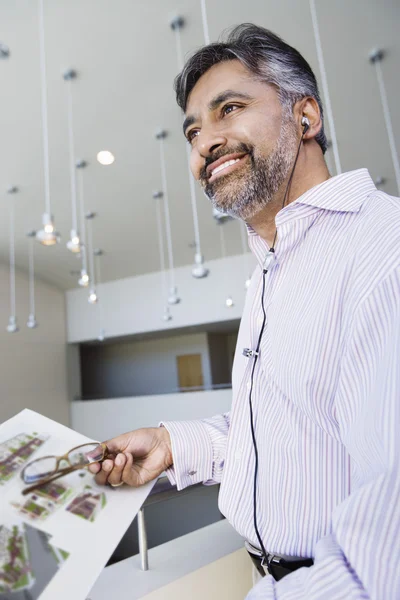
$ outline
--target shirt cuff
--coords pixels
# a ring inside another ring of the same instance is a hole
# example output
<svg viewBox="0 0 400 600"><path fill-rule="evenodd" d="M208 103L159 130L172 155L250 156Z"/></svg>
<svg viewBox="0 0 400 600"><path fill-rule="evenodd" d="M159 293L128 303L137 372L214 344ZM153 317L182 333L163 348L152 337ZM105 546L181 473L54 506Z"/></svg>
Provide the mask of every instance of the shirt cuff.
<svg viewBox="0 0 400 600"><path fill-rule="evenodd" d="M179 491L189 486L212 479L213 465L213 453L211 440L208 434L206 425L197 420L195 421L165 422L159 424L167 429L170 435L172 448L173 466L166 471L168 477L171 484L176 485Z"/></svg>

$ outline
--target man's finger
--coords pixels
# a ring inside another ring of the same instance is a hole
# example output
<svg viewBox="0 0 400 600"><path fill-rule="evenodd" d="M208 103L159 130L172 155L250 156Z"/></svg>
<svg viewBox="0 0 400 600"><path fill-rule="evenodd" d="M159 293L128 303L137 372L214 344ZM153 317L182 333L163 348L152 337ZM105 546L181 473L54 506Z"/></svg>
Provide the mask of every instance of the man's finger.
<svg viewBox="0 0 400 600"><path fill-rule="evenodd" d="M100 463L93 463L89 465L88 468L91 473L96 474L101 470L101 466Z"/></svg>
<svg viewBox="0 0 400 600"><path fill-rule="evenodd" d="M126 462L125 465L122 476L122 480L129 485L133 486L137 486L138 485L136 473L132 470L133 462L133 457L131 453L125 453Z"/></svg>
<svg viewBox="0 0 400 600"><path fill-rule="evenodd" d="M108 483L111 485L119 485L122 481L122 475L126 462L126 456L120 452L115 458L113 467L108 477Z"/></svg>
<svg viewBox="0 0 400 600"><path fill-rule="evenodd" d="M111 472L113 468L113 461L109 459L107 459L101 463L101 471L98 472L95 478L96 483L100 485L105 485L107 482L109 475Z"/></svg>

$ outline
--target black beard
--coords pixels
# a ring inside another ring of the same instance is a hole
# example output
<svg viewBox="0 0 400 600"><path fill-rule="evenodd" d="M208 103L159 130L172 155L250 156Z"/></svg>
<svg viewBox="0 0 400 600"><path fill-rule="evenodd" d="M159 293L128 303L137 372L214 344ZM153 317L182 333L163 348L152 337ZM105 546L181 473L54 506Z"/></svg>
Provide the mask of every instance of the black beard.
<svg viewBox="0 0 400 600"><path fill-rule="evenodd" d="M287 177L295 157L297 142L296 130L292 121L288 120L282 123L281 132L275 148L267 157L257 155L254 147L242 143L234 147L216 153L211 157L206 159L205 164L200 174L200 179L204 192L217 210L243 220L249 220L263 208L270 203ZM206 169L213 162L226 155L236 153L247 153L246 162L227 175L221 175L213 182L209 184Z"/></svg>

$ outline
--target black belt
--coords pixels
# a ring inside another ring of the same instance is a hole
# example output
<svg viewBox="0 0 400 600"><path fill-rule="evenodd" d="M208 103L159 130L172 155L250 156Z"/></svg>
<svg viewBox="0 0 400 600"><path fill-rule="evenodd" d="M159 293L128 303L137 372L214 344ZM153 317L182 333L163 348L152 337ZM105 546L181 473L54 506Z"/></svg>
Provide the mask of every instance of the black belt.
<svg viewBox="0 0 400 600"><path fill-rule="evenodd" d="M267 560L262 556L255 555L248 551L248 553L255 567L263 578L265 575L265 568L269 574L273 576L276 581L278 581L287 575L302 567L309 567L313 565L313 560L311 559L287 560L278 556L269 557Z"/></svg>

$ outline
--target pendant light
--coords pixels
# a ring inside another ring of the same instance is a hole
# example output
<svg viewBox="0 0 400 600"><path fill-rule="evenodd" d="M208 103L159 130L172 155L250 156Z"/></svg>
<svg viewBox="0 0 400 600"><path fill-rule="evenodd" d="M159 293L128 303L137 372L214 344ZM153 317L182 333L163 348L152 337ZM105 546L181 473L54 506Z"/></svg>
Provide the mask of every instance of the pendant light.
<svg viewBox="0 0 400 600"><path fill-rule="evenodd" d="M93 255L95 258L95 262L96 276L97 286L100 292L100 300L98 300L100 326L99 333L98 338L97 336L98 341L103 342L105 339L104 318L103 305L103 301L104 295L102 295L102 285L101 262L101 258L104 254L103 250L99 248L93 249Z"/></svg>
<svg viewBox="0 0 400 600"><path fill-rule="evenodd" d="M204 258L201 249L199 225L197 206L195 187L194 179L190 167L190 156L191 152L190 145L186 143L187 159L187 166L189 181L189 186L194 228L195 242L195 249L194 264L192 268L192 276L199 279L205 277L209 274L209 270L204 265ZM178 66L179 71L182 71L184 64L181 40L181 30L185 23L183 17L179 16L171 21L170 25L175 34Z"/></svg>
<svg viewBox="0 0 400 600"><path fill-rule="evenodd" d="M164 239L162 223L161 204L163 193L162 191L155 191L153 194L153 198L156 202L156 214L157 228L158 240L160 263L161 285L161 293L163 301L167 300L168 292L168 288L166 271L165 262ZM166 301L164 308L164 311L162 315L162 320L166 321L170 321L172 318L168 304Z"/></svg>
<svg viewBox="0 0 400 600"><path fill-rule="evenodd" d="M391 153L395 174L399 194L400 196L400 167L391 117L390 113L388 100L382 72L381 64L385 56L385 52L381 49L378 48L371 51L369 55L369 60L375 67L376 74L378 83L384 117L389 141L389 145Z"/></svg>
<svg viewBox="0 0 400 600"><path fill-rule="evenodd" d="M35 315L35 295L34 272L34 239L36 235L36 231L32 231L27 234L29 241L28 239L29 249L29 301L30 307L27 325L28 328L33 329L37 327L38 325Z"/></svg>
<svg viewBox="0 0 400 600"><path fill-rule="evenodd" d="M98 300L96 289L96 282L94 265L93 242L93 233L92 226L93 220L96 216L96 212L89 212L85 215L87 222L87 228L88 240L87 249L89 260L89 274L90 286L88 300L89 304L96 304Z"/></svg>
<svg viewBox="0 0 400 600"><path fill-rule="evenodd" d="M39 30L40 52L41 82L42 129L44 167L45 199L46 212L43 214L42 219L43 228L36 233L36 238L42 245L49 246L54 245L60 241L60 235L55 229L53 217L51 213L50 187L49 164L49 147L48 124L47 89L45 54L44 20L43 7L43 0L38 0L39 14Z"/></svg>
<svg viewBox="0 0 400 600"><path fill-rule="evenodd" d="M322 48L318 22L315 4L315 0L310 0L310 9L316 46L317 55L320 71L323 94L325 102L327 118L328 121L336 170L336 176L342 173L337 140L334 120L329 91L328 83Z"/></svg>
<svg viewBox="0 0 400 600"><path fill-rule="evenodd" d="M70 170L71 201L72 215L72 226L70 232L70 238L65 246L73 253L80 253L80 239L78 230L77 199L76 171L74 141L73 118L72 93L72 83L77 77L76 70L70 69L64 73L63 78L67 85L67 103L68 125L69 154Z"/></svg>
<svg viewBox="0 0 400 600"><path fill-rule="evenodd" d="M167 136L167 132L165 130L161 130L156 134L156 138L159 142L160 146L160 161L163 197L164 199L164 207L166 232L169 266L169 283L168 304L173 305L178 304L180 300L175 282L175 275L173 255L171 229L169 205L165 154L164 141Z"/></svg>
<svg viewBox="0 0 400 600"><path fill-rule="evenodd" d="M86 225L84 199L84 187L83 176L84 170L87 166L87 162L84 160L79 160L76 165L78 177L79 199L80 223L80 230L81 234L80 241L80 245L81 267L80 276L77 283L82 287L87 287L89 283L86 240Z"/></svg>
<svg viewBox="0 0 400 600"><path fill-rule="evenodd" d="M226 246L225 241L224 228L223 224L220 224L219 228L220 236L221 256L222 260L226 258ZM234 306L234 302L232 296L229 294L226 298L225 303L226 308L230 308ZM225 269L224 272L225 274Z"/></svg>
<svg viewBox="0 0 400 600"><path fill-rule="evenodd" d="M9 269L10 291L10 312L9 321L6 329L8 333L15 333L19 331L16 314L16 296L15 273L15 207L14 196L18 190L16 186L12 186L6 192L11 195L9 206Z"/></svg>

